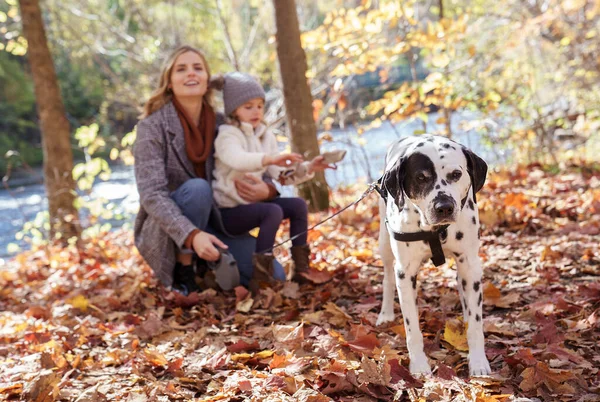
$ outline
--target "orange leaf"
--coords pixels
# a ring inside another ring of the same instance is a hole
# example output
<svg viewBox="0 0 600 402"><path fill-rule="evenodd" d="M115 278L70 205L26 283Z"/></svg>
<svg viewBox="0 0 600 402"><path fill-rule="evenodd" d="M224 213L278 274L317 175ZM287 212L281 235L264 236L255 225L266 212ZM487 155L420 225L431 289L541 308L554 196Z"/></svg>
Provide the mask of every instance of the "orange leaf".
<svg viewBox="0 0 600 402"><path fill-rule="evenodd" d="M269 366L272 369L282 367L284 367L287 360L287 356L283 355L274 354L271 362Z"/></svg>
<svg viewBox="0 0 600 402"><path fill-rule="evenodd" d="M164 366L168 365L168 361L167 360L160 352L156 351L156 350L144 349L144 354L148 362L155 366Z"/></svg>
<svg viewBox="0 0 600 402"><path fill-rule="evenodd" d="M184 359L182 358L178 358L168 363L168 367L167 371L170 373L174 373L180 370L182 366Z"/></svg>

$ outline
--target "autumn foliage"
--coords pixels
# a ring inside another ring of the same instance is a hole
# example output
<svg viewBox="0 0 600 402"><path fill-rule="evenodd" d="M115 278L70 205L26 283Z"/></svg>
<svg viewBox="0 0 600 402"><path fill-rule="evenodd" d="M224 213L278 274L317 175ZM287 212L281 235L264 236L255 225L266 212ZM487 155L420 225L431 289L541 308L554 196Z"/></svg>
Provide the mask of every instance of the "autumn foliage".
<svg viewBox="0 0 600 402"><path fill-rule="evenodd" d="M134 249L130 232L123 231L88 240L82 249L38 249L20 255L0 272L0 400L54 401L273 400L306 401L446 400L509 401L514 396L552 400L597 401L600 324L597 317L600 300L598 237L600 230L600 173L587 166L564 167L559 174L549 174L537 166L494 173L478 199L483 225L481 255L484 266L484 327L488 357L494 373L491 377L468 378L467 348L452 260L439 269L427 264L419 273L419 305L426 352L435 368L433 376L416 378L409 373L404 331L398 307L396 323L382 329L374 326L380 306L382 273L377 253L378 214L376 194L310 233L309 240L313 248L314 284L304 286L288 283L264 291L254 299L243 287L227 294L210 290L186 298L162 288ZM359 186L333 193L332 204L347 205L365 190ZM280 251L280 260L289 261L287 250ZM313 215L314 223L326 215Z"/></svg>

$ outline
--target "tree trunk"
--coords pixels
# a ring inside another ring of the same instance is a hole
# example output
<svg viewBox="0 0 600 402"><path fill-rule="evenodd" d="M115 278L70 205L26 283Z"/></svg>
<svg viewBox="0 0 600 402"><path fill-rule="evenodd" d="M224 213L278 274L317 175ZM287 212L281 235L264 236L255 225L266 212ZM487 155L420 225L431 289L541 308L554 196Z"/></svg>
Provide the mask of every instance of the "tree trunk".
<svg viewBox="0 0 600 402"><path fill-rule="evenodd" d="M42 18L39 0L19 0L24 35L28 43L28 58L34 82L34 86L42 136L43 159L45 184L49 207L50 225L50 239L57 239L64 243L70 237L79 235L80 231L78 213L73 204L75 197L75 184L72 176L73 158L70 141L70 128L65 111L52 58L49 50Z"/></svg>
<svg viewBox="0 0 600 402"><path fill-rule="evenodd" d="M306 160L310 160L319 154L319 149L316 132L316 127L313 117L312 97L306 77L307 65L306 56L301 44L299 24L296 9L295 0L273 0L275 10L277 50L283 86L287 120L291 134L292 146L292 151L302 154ZM329 208L329 191L323 172L318 172L313 180L305 184L299 186L300 195L308 202L310 211L321 211Z"/></svg>

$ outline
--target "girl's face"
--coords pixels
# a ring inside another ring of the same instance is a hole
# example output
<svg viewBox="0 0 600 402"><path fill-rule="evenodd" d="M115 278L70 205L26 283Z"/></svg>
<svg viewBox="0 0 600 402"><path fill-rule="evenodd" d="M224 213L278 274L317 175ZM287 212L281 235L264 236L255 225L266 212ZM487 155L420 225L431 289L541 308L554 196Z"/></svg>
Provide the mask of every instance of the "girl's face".
<svg viewBox="0 0 600 402"><path fill-rule="evenodd" d="M264 100L261 98L254 98L236 109L233 114L239 119L239 121L251 124L253 128L257 128L262 121L264 116Z"/></svg>
<svg viewBox="0 0 600 402"><path fill-rule="evenodd" d="M171 82L169 87L172 89L174 96L179 99L188 98L195 98L204 96L207 91L208 75L205 64L199 54L189 51L178 56L174 63L170 78Z"/></svg>

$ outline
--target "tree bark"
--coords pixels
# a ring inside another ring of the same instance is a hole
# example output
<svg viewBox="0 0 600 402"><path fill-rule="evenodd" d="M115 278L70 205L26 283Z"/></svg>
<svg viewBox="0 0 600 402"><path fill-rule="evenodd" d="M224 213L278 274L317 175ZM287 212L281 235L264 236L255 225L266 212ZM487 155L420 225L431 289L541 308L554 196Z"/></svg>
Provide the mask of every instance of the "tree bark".
<svg viewBox="0 0 600 402"><path fill-rule="evenodd" d="M34 82L34 87L42 136L44 178L49 207L50 225L50 240L56 239L65 242L68 238L79 235L80 231L78 213L73 204L76 196L75 185L72 175L73 163L73 158L70 140L70 128L66 115L51 54L48 45L42 18L39 0L19 0L23 27L23 33L28 43L28 58Z"/></svg>
<svg viewBox="0 0 600 402"><path fill-rule="evenodd" d="M288 126L291 133L292 151L302 154L306 160L310 160L319 154L319 147L316 132L316 125L313 118L312 96L306 77L307 65L306 56L301 44L300 31L296 8L295 0L273 0L275 10L277 51L283 87ZM313 180L298 187L302 197L307 200L310 211L321 211L329 208L329 189L322 172L318 172Z"/></svg>

